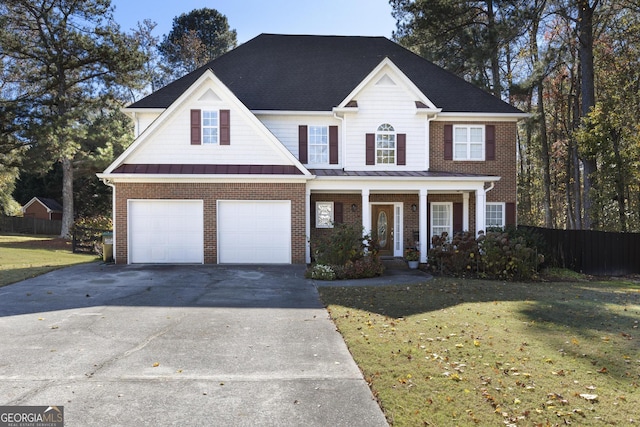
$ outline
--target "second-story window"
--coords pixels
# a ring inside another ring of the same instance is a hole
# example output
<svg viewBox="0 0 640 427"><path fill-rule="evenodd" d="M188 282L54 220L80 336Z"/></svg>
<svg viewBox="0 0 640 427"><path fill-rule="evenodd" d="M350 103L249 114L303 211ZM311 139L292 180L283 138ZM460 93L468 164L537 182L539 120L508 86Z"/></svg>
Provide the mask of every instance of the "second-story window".
<svg viewBox="0 0 640 427"><path fill-rule="evenodd" d="M473 160L480 161L484 160L485 150L485 137L484 126L465 126L457 125L453 127L453 144L454 160Z"/></svg>
<svg viewBox="0 0 640 427"><path fill-rule="evenodd" d="M396 134L394 128L389 124L383 124L378 127L376 134L376 164L396 164Z"/></svg>
<svg viewBox="0 0 640 427"><path fill-rule="evenodd" d="M203 144L218 144L219 140L218 138L219 134L219 125L218 110L202 110L202 140Z"/></svg>
<svg viewBox="0 0 640 427"><path fill-rule="evenodd" d="M308 162L311 164L325 164L329 163L329 149L328 126L308 126Z"/></svg>

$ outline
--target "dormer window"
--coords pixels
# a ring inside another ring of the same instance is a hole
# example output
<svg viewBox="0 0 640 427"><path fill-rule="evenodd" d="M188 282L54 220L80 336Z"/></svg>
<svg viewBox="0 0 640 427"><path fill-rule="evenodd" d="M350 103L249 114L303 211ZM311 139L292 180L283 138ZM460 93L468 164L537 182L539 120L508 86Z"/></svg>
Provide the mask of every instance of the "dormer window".
<svg viewBox="0 0 640 427"><path fill-rule="evenodd" d="M386 123L379 126L376 133L376 164L396 164L396 136L395 129L389 124Z"/></svg>

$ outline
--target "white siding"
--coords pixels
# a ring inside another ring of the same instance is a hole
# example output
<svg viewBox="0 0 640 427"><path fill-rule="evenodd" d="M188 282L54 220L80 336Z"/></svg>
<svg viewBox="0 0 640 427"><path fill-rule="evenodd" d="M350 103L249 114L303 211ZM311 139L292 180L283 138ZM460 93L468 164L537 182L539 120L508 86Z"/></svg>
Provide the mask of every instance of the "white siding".
<svg viewBox="0 0 640 427"><path fill-rule="evenodd" d="M299 125L316 126L338 126L339 162L341 161L342 128L340 120L334 118L332 114L322 115L299 115L291 116L281 115L259 114L257 117L295 157L299 159L298 132ZM338 165L327 165L322 166L327 168L340 166Z"/></svg>
<svg viewBox="0 0 640 427"><path fill-rule="evenodd" d="M357 94L358 113L346 115L346 159L344 167L348 170L425 170L427 163L427 125L426 118L422 115L417 115L415 103L417 97L400 84L394 85L375 85L379 78L374 78L370 84L364 87L362 91ZM387 123L392 125L397 133L406 134L406 166L385 165L381 166L366 166L365 134L370 133L375 133L379 125ZM391 75L395 81L399 83L399 77Z"/></svg>
<svg viewBox="0 0 640 427"><path fill-rule="evenodd" d="M268 140L266 130L250 121L241 110L234 109L234 103L222 96L223 92L218 90L212 85L205 85L171 115L164 118L164 122L149 135L149 139L130 155L126 163L177 164L257 164L290 165L291 161ZM230 132L231 144L227 146L209 144L197 145L190 145L190 109L230 109ZM206 96L202 97L211 88L216 94L218 99L212 99Z"/></svg>
<svg viewBox="0 0 640 427"><path fill-rule="evenodd" d="M160 114L161 113L146 113L136 112L134 118L135 133L135 137L137 137L147 129Z"/></svg>

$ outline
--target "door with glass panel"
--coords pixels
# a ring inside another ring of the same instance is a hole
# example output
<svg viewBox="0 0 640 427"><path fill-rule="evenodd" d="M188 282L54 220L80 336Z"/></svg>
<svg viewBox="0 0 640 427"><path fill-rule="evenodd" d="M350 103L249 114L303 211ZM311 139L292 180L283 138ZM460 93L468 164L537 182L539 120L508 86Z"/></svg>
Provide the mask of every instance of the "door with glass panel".
<svg viewBox="0 0 640 427"><path fill-rule="evenodd" d="M394 256L394 205L372 205L372 237L377 240L380 247L380 256Z"/></svg>

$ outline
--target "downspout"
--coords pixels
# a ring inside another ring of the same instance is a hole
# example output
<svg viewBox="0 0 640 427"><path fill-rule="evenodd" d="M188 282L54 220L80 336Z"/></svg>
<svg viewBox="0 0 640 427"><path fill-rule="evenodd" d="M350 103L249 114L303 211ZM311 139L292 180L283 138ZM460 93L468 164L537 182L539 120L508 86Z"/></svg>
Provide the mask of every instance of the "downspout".
<svg viewBox="0 0 640 427"><path fill-rule="evenodd" d="M495 187L495 183L493 180L490 184L489 189L488 187L485 191L484 189L485 197L487 196L485 195Z"/></svg>
<svg viewBox="0 0 640 427"><path fill-rule="evenodd" d="M114 262L117 262L116 253L116 237L117 239L116 232L116 188L114 184L108 179L102 179L103 183L108 186L112 188L112 211L113 233L113 258Z"/></svg>
<svg viewBox="0 0 640 427"><path fill-rule="evenodd" d="M425 131L427 144L426 145L426 170L429 171L430 169L430 122L436 119L438 114L436 113L431 117L427 117L426 124L425 128L426 127Z"/></svg>
<svg viewBox="0 0 640 427"><path fill-rule="evenodd" d="M342 143L340 144L341 150L340 149L341 155L340 163L342 166L344 170L344 164L346 157L345 151L346 149L346 145L345 141L346 137L346 128L345 124L346 122L344 117L340 117L335 111L333 114L334 118L339 120L342 122L341 131L341 141Z"/></svg>

